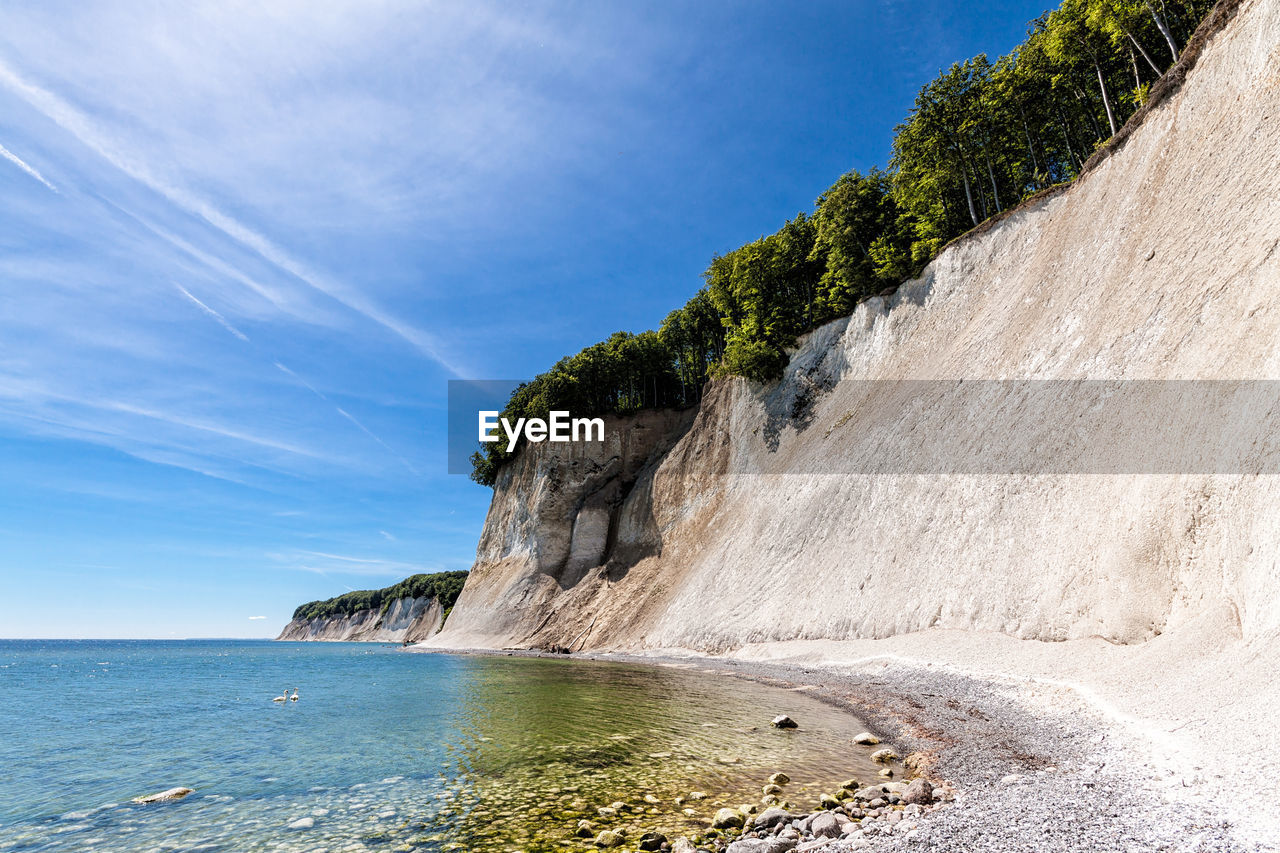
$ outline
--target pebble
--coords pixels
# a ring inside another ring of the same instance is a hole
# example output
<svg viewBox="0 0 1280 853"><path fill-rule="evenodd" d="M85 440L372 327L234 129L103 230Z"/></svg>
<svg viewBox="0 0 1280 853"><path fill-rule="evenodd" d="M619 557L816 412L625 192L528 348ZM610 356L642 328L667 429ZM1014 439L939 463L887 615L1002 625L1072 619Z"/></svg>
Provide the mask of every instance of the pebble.
<svg viewBox="0 0 1280 853"><path fill-rule="evenodd" d="M293 830L307 830L312 829L315 825L315 819L312 817L304 817L291 822L287 828Z"/></svg>

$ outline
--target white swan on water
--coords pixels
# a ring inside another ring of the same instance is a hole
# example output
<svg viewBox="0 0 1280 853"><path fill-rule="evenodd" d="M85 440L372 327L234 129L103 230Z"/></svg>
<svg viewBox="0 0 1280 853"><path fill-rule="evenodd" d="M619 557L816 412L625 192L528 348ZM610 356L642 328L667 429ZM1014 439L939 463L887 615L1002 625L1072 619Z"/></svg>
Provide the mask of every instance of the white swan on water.
<svg viewBox="0 0 1280 853"><path fill-rule="evenodd" d="M272 699L273 702L283 702L287 701L288 697L288 688L286 688L284 692L279 696Z"/></svg>
<svg viewBox="0 0 1280 853"><path fill-rule="evenodd" d="M291 695L290 700L295 702L299 700L298 690L295 686L292 696Z"/></svg>

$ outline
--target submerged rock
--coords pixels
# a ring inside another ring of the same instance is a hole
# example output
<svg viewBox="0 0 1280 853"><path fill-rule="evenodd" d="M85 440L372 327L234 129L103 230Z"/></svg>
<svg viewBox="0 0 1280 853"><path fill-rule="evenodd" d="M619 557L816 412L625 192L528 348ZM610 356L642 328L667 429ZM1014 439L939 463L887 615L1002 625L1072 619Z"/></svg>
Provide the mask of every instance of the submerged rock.
<svg viewBox="0 0 1280 853"><path fill-rule="evenodd" d="M770 776L768 781L772 784L779 785L784 785L790 782L790 778L786 773L778 772Z"/></svg>
<svg viewBox="0 0 1280 853"><path fill-rule="evenodd" d="M665 836L660 833L654 832L648 832L643 835L639 841L637 846L640 851L659 851L663 845L667 840Z"/></svg>
<svg viewBox="0 0 1280 853"><path fill-rule="evenodd" d="M604 830L597 835L593 843L598 847L605 848L609 848L621 846L625 840L619 832L612 830Z"/></svg>
<svg viewBox="0 0 1280 853"><path fill-rule="evenodd" d="M315 824L315 819L312 817L303 817L288 824L287 828L291 830L308 830L314 828Z"/></svg>
<svg viewBox="0 0 1280 853"><path fill-rule="evenodd" d="M892 761L899 760L900 756L891 749L886 748L875 751L870 757L874 761L880 763L888 763Z"/></svg>
<svg viewBox="0 0 1280 853"><path fill-rule="evenodd" d="M131 801L138 804L146 804L175 801L183 798L192 793L193 789L182 787L175 787L161 792L136 798Z"/></svg>

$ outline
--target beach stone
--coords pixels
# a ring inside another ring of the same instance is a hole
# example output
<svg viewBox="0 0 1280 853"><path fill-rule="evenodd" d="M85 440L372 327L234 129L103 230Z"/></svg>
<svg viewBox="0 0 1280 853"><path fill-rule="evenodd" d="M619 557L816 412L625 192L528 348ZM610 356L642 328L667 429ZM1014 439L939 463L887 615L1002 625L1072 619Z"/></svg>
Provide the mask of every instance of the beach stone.
<svg viewBox="0 0 1280 853"><path fill-rule="evenodd" d="M578 821L575 833L579 838L591 838L595 833L595 826L591 821L583 819Z"/></svg>
<svg viewBox="0 0 1280 853"><path fill-rule="evenodd" d="M175 787L161 792L136 798L132 802L139 804L148 804L160 802L167 802L181 799L192 793L193 789L182 787Z"/></svg>
<svg viewBox="0 0 1280 853"><path fill-rule="evenodd" d="M832 812L823 812L813 817L810 827L810 831L816 838L835 838L841 834L840 825Z"/></svg>
<svg viewBox="0 0 1280 853"><path fill-rule="evenodd" d="M871 754L870 758L877 763L886 763L897 760L901 757L890 748L885 748L876 751Z"/></svg>
<svg viewBox="0 0 1280 853"><path fill-rule="evenodd" d="M598 815L603 818L613 818L617 816L617 810L611 807L601 807L597 809Z"/></svg>
<svg viewBox="0 0 1280 853"><path fill-rule="evenodd" d="M855 736L854 742L861 745L875 745L881 743L880 739L873 734L865 731Z"/></svg>
<svg viewBox="0 0 1280 853"><path fill-rule="evenodd" d="M825 793L820 796L819 801L821 808L827 810L838 808L840 805L840 801L831 795Z"/></svg>
<svg viewBox="0 0 1280 853"><path fill-rule="evenodd" d="M782 787L778 784L770 783L763 786L762 791L764 795L779 795L783 793Z"/></svg>
<svg viewBox="0 0 1280 853"><path fill-rule="evenodd" d="M852 791L856 790L862 786L856 778L851 778L841 783L840 788Z"/></svg>
<svg viewBox="0 0 1280 853"><path fill-rule="evenodd" d="M706 799L708 795L704 792L700 791L693 791L688 795L687 800L692 801L698 801Z"/></svg>
<svg viewBox="0 0 1280 853"><path fill-rule="evenodd" d="M811 852L825 849L832 843L833 839L827 838L819 838L799 844L795 849L796 853L813 853Z"/></svg>
<svg viewBox="0 0 1280 853"><path fill-rule="evenodd" d="M791 782L790 778L786 773L779 772L769 776L769 782L772 784L781 786Z"/></svg>
<svg viewBox="0 0 1280 853"><path fill-rule="evenodd" d="M649 804L654 805L661 803L661 800L657 797L651 794L646 794L643 798L644 802Z"/></svg>
<svg viewBox="0 0 1280 853"><path fill-rule="evenodd" d="M287 828L293 830L308 830L314 828L315 824L315 819L311 817L304 817L290 823Z"/></svg>
<svg viewBox="0 0 1280 853"><path fill-rule="evenodd" d="M890 768L887 767L879 771L879 776L887 778L892 778L894 775L894 771Z"/></svg>
<svg viewBox="0 0 1280 853"><path fill-rule="evenodd" d="M780 801L776 795L768 794L761 799L761 804L767 807L771 807L779 803Z"/></svg>
<svg viewBox="0 0 1280 853"><path fill-rule="evenodd" d="M791 718L784 714L776 717L771 721L771 725L776 728L789 729L798 728L798 724Z"/></svg>
<svg viewBox="0 0 1280 853"><path fill-rule="evenodd" d="M715 813L712 823L713 827L717 829L737 828L744 826L744 816L737 810L726 808L721 808Z"/></svg>
<svg viewBox="0 0 1280 853"><path fill-rule="evenodd" d="M623 836L618 832L611 830L604 830L597 835L593 843L598 847L605 848L609 848L621 846L624 842Z"/></svg>
<svg viewBox="0 0 1280 853"><path fill-rule="evenodd" d="M687 837L681 836L675 839L671 844L671 853L697 853L695 846Z"/></svg>
<svg viewBox="0 0 1280 853"><path fill-rule="evenodd" d="M764 839L744 839L733 842L726 847L726 853L786 853L796 848L797 843L794 839L778 838L768 838Z"/></svg>
<svg viewBox="0 0 1280 853"><path fill-rule="evenodd" d="M901 796L902 801L910 805L930 805L933 800L933 788L930 782L922 778L914 780L908 785L906 790Z"/></svg>
<svg viewBox="0 0 1280 853"><path fill-rule="evenodd" d="M881 798L884 793L882 786L878 785L869 785L854 791L855 800L868 801Z"/></svg>

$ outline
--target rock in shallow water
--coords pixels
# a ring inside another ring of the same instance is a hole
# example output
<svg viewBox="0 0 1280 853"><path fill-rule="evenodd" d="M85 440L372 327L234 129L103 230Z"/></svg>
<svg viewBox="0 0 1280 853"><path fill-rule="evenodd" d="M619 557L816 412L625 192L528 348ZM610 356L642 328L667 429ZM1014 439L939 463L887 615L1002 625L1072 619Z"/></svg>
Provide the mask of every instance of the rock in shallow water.
<svg viewBox="0 0 1280 853"><path fill-rule="evenodd" d="M793 719L786 715L780 715L771 720L771 725L776 728L791 729L798 728L798 724Z"/></svg>
<svg viewBox="0 0 1280 853"><path fill-rule="evenodd" d="M767 809L754 819L754 826L757 828L771 828L780 823L788 822L793 819L793 815L781 808L776 807L772 807Z"/></svg>
<svg viewBox="0 0 1280 853"><path fill-rule="evenodd" d="M295 830L306 830L314 828L315 824L315 819L311 817L305 817L294 821L288 825L288 829Z"/></svg>
<svg viewBox="0 0 1280 853"><path fill-rule="evenodd" d="M744 824L744 817L739 811L727 808L721 808L715 814L712 823L713 827L717 829L722 829L742 827Z"/></svg>
<svg viewBox="0 0 1280 853"><path fill-rule="evenodd" d="M182 787L176 787L161 792L136 798L132 802L139 804L148 804L160 802L167 802L181 799L192 793L193 789Z"/></svg>
<svg viewBox="0 0 1280 853"><path fill-rule="evenodd" d="M855 736L854 742L861 745L875 745L880 743L880 739L873 734L865 731Z"/></svg>

